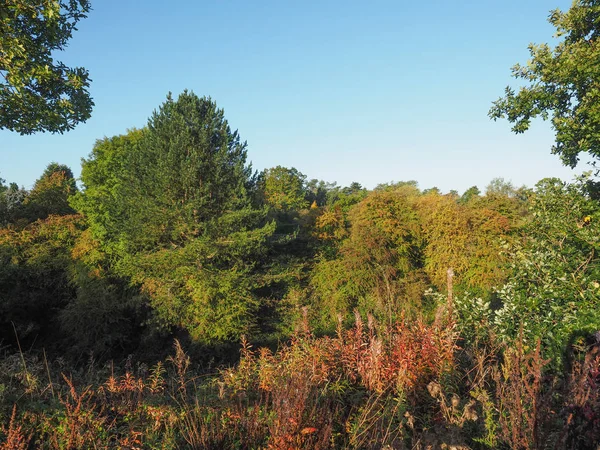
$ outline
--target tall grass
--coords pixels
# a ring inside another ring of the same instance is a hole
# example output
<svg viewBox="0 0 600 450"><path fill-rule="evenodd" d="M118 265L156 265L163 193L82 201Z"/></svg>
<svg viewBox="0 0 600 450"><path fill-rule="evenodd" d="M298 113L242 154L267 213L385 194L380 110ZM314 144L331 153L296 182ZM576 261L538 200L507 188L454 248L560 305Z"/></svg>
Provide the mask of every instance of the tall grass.
<svg viewBox="0 0 600 450"><path fill-rule="evenodd" d="M531 449L556 448L594 448L600 437L600 360L597 354L575 358L569 375L549 373L539 347L526 349L522 344L509 348L498 345L469 345L459 336L452 320L439 320L432 324L402 319L391 325L378 325L373 318L356 315L354 326L348 330L339 326L336 336L315 337L304 322L290 341L277 350L255 349L243 340L239 363L211 374L201 373L177 340L171 357L151 367L127 361L121 370L110 365L99 368L92 359L86 368L68 372L61 359L49 362L31 354L4 355L0 362L0 449L81 449L85 448L160 449L357 449L500 448Z"/></svg>

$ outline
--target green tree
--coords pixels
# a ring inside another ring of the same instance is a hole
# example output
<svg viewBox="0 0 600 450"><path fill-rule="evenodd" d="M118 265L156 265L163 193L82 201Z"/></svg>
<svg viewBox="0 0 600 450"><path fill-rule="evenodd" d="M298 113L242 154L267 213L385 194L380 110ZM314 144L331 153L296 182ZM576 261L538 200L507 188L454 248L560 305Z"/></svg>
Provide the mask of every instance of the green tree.
<svg viewBox="0 0 600 450"><path fill-rule="evenodd" d="M595 158L600 157L600 66L598 62L600 58L600 2L596 0L575 0L571 8L566 12L557 9L551 12L548 20L556 29L556 35L563 40L553 49L547 44L529 46L531 58L526 65L516 64L512 70L513 76L527 83L516 92L512 87L507 87L504 96L495 102L489 113L492 119L505 118L514 124L512 130L518 134L528 130L532 119L539 117L545 120L551 117L552 126L556 133L556 140L551 152L559 155L564 164L574 168L578 164L580 153L588 153Z"/></svg>
<svg viewBox="0 0 600 450"><path fill-rule="evenodd" d="M331 192L335 190L339 190L336 183L329 183L322 180L312 179L307 183L306 182L307 198L308 202L312 205L314 202L319 207L325 206L327 203Z"/></svg>
<svg viewBox="0 0 600 450"><path fill-rule="evenodd" d="M166 101L150 118L146 129L130 131L128 135L98 141L89 159L83 161L81 178L86 190L73 204L90 219L96 238L101 239L103 245L108 245L130 254L140 251L180 245L203 234L206 223L229 211L243 208L250 204L246 190L252 170L246 164L246 143L241 141L237 132L230 129L223 113L210 98L201 98L185 90L175 101L169 93Z"/></svg>
<svg viewBox="0 0 600 450"><path fill-rule="evenodd" d="M63 50L67 45L78 22L87 15L90 9L89 0L36 0L32 1L18 0L0 0L0 129L5 128L24 134L29 134L40 131L63 132L72 129L77 123L86 121L90 116L93 104L88 91L90 79L87 70L81 67L71 68L53 58L55 52Z"/></svg>
<svg viewBox="0 0 600 450"><path fill-rule="evenodd" d="M424 195L432 194L441 195L441 193L440 189L436 187L431 187L433 188L424 189L422 193Z"/></svg>
<svg viewBox="0 0 600 450"><path fill-rule="evenodd" d="M572 336L595 332L600 329L600 262L598 258L600 223L600 208L598 202L590 197L585 179L569 185L557 179L545 179L538 183L531 199L532 220L525 228L524 238L514 242L509 253L513 275L499 293L504 305L497 311L495 321L498 335L510 342L523 332L527 344L532 346L541 338L545 354L559 364L564 347Z"/></svg>
<svg viewBox="0 0 600 450"><path fill-rule="evenodd" d="M294 168L289 169L281 166L278 166L273 168L267 169L260 175L258 183L263 195L265 203L271 207L281 211L298 210L308 207L306 184L306 176Z"/></svg>
<svg viewBox="0 0 600 450"><path fill-rule="evenodd" d="M246 145L228 125L223 113L212 100L185 91L175 100L169 95L166 101L150 118L145 130L132 130L127 135L98 141L89 158L83 162L82 177L85 190L73 200L73 205L87 216L93 236L110 256L113 274L130 279L149 300L154 315L153 323L160 327L178 327L187 330L195 339L205 341L238 339L240 334L255 332L261 300L254 291L261 284L255 277L259 262L265 258L268 237L274 232L274 224L266 223L264 210L252 210L247 190L252 180L250 167L246 165ZM96 289L105 289L100 285L88 285L87 296Z"/></svg>
<svg viewBox="0 0 600 450"><path fill-rule="evenodd" d="M43 343L50 337L56 339L58 334L57 313L69 303L75 296L74 288L70 281L71 251L85 224L81 216L77 215L66 216L53 216L30 224L19 230L8 228L0 229L0 338L12 342L14 335L11 322L16 326L20 340L31 339L30 343L38 338Z"/></svg>
<svg viewBox="0 0 600 450"><path fill-rule="evenodd" d="M472 186L465 191L458 201L458 202L463 204L467 203L473 199L478 197L482 193L481 192L477 186Z"/></svg>
<svg viewBox="0 0 600 450"><path fill-rule="evenodd" d="M128 179L132 176L128 175L128 155L135 153L145 130L131 129L126 134L97 140L88 158L82 160L81 180L85 189L72 197L70 201L74 208L85 215L88 221L92 235L99 242L107 253L112 254L119 252L120 232L123 228L125 219L130 211L135 210L138 197L128 194Z"/></svg>
<svg viewBox="0 0 600 450"><path fill-rule="evenodd" d="M365 190L362 185L358 182L352 182L350 185L341 189L342 193L343 193L347 195L352 195L360 192Z"/></svg>
<svg viewBox="0 0 600 450"><path fill-rule="evenodd" d="M328 247L321 254L311 274L311 285L315 310L320 311L325 326L332 323L338 313L346 317L357 307L363 312L373 312L378 319L388 321L398 316L402 311L414 314L423 310L422 297L427 287L426 278L422 270L423 240L415 204L419 192L415 187L406 185L396 189L372 193L349 210L348 217L349 226L346 232L341 207L330 208L318 219L317 230L321 239L328 241L340 240L333 253Z"/></svg>

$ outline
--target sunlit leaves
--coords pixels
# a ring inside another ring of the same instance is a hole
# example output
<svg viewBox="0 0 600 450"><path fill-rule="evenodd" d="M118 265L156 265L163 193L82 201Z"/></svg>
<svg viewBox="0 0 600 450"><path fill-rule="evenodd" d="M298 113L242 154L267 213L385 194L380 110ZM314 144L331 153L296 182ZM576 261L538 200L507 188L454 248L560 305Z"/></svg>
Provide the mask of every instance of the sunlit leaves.
<svg viewBox="0 0 600 450"><path fill-rule="evenodd" d="M87 70L81 67L71 68L53 58L53 53L64 49L76 28L77 22L86 16L90 9L89 0L38 0L34 1L14 0L0 0L0 129L5 128L24 134L29 134L41 131L62 132L72 129L77 124L85 121L90 117L93 104L88 91L90 79Z"/></svg>
<svg viewBox="0 0 600 450"><path fill-rule="evenodd" d="M510 280L499 293L504 305L497 313L496 322L500 336L508 340L515 338L522 331L529 345L541 338L544 345L544 351L556 361L560 361L564 346L573 334L594 332L600 328L600 292L597 281L600 277L600 267L597 255L600 248L600 208L597 201L590 198L584 180L569 185L556 179L546 179L539 182L531 199L532 221L525 229L524 239L513 247L510 256L513 269Z"/></svg>
<svg viewBox="0 0 600 450"><path fill-rule="evenodd" d="M538 117L545 119L551 117L552 126L556 133L556 140L551 152L559 155L564 164L574 168L578 164L580 153L588 153L595 158L600 157L600 64L600 43L597 38L600 28L600 3L596 0L576 0L567 12L556 10L551 13L549 21L557 30L557 36L563 39L555 48L551 48L546 44L529 46L531 58L526 65L516 65L512 71L515 78L525 81L526 85L517 91L507 86L504 96L495 102L489 113L492 119L505 118L512 122L514 132L521 133L529 129L532 120Z"/></svg>
<svg viewBox="0 0 600 450"><path fill-rule="evenodd" d="M289 169L278 165L277 167L266 169L261 175L258 183L266 204L278 210L285 211L302 209L308 207L308 202L306 199L306 189L305 191L306 176L294 168Z"/></svg>
<svg viewBox="0 0 600 450"><path fill-rule="evenodd" d="M482 202L475 203L471 201L466 204L458 204L454 198L433 193L420 198L418 210L425 238L427 242L425 250L425 269L434 284L442 290L446 284L446 273L448 268L453 268L456 278L455 283L457 287L474 289L480 292L489 290L493 287L502 283L506 275L504 268L504 258L501 253L503 240L507 240L511 225L506 217L490 209Z"/></svg>
<svg viewBox="0 0 600 450"><path fill-rule="evenodd" d="M20 230L10 229L0 229L0 330L4 333L4 338L10 337L10 321L14 322L23 339L31 333L52 333L56 334L56 324L52 322L58 309L63 307L73 298L75 293L70 283L69 271L71 264L70 251L85 224L81 216L77 215L51 216L44 220L37 221Z"/></svg>
<svg viewBox="0 0 600 450"><path fill-rule="evenodd" d="M116 275L126 278L145 295L152 310L154 327L186 329L195 339L210 342L240 338L240 334L252 332L260 302L254 291L256 287L255 266L265 254L268 238L274 233L274 224L267 223L264 211L251 208L247 188L251 183L251 170L246 164L246 145L230 127L222 112L210 98L201 98L185 90L176 100L170 95L149 120L146 128L97 142L89 158L83 162L82 179L86 189L72 203L88 218L92 235L110 258L111 269Z"/></svg>

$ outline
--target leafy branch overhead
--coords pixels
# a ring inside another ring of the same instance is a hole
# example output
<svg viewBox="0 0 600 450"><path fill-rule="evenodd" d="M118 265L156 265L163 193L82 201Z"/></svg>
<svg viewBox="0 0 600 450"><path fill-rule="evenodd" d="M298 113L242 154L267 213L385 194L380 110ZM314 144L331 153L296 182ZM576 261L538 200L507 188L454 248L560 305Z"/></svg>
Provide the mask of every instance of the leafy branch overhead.
<svg viewBox="0 0 600 450"><path fill-rule="evenodd" d="M23 134L29 134L46 131L62 133L71 129L81 122L85 122L91 115L93 103L88 91L90 81L88 71L80 66L72 68L53 58L53 52L65 50L79 20L86 17L90 9L89 0L0 0L0 129L5 128Z"/></svg>
<svg viewBox="0 0 600 450"><path fill-rule="evenodd" d="M600 0L576 0L566 13L558 9L551 12L548 20L556 29L555 37L562 39L554 49L547 44L529 45L531 58L526 65L516 64L512 70L513 77L524 81L525 85L517 91L510 87L506 88L504 97L499 98L493 105L488 115L493 119L506 118L513 124L512 130L516 133L522 133L529 129L532 119L539 117L545 120L550 118L557 138L551 152L559 155L564 164L574 168L580 160L580 153L587 153L596 159L600 157L600 42L597 38L600 31Z"/></svg>

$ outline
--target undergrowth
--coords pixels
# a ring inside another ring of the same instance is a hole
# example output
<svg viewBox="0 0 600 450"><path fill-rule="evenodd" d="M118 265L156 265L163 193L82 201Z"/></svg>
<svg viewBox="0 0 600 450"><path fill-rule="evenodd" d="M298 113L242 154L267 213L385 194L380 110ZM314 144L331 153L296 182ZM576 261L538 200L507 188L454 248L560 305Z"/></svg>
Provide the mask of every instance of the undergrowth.
<svg viewBox="0 0 600 450"><path fill-rule="evenodd" d="M594 352L574 361L567 376L545 371L547 361L542 358L539 345L533 348L517 345L507 348L488 339L484 345L462 341L453 321L439 320L430 325L418 320L401 319L393 325L379 326L371 316L364 319L357 312L353 328L343 329L340 323L336 336L315 337L304 322L292 338L275 352L264 348L255 349L243 339L239 364L208 374L198 370L177 340L170 357L150 367L127 360L121 369L108 364L100 367L91 359L85 368L70 372L60 358L51 362L34 354L5 354L0 361L0 450L37 448L44 449L178 449L386 449L501 448L530 449L555 448L594 448L600 436L600 360Z"/></svg>

